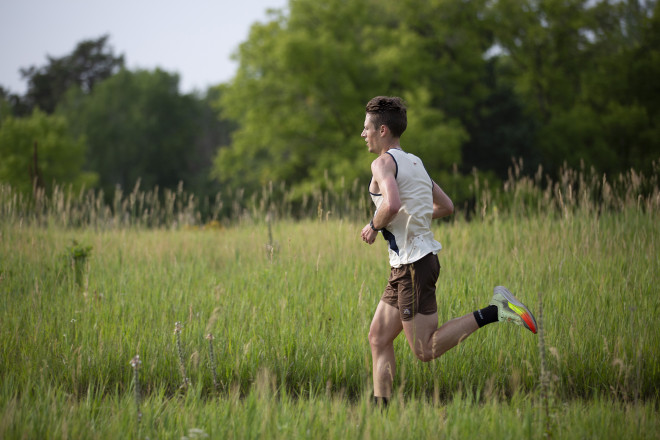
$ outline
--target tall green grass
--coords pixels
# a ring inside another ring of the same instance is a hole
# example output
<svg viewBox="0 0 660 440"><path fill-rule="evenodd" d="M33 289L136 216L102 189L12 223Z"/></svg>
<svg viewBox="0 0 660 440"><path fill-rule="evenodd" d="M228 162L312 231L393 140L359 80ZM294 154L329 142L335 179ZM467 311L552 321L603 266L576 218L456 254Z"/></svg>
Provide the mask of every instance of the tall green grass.
<svg viewBox="0 0 660 440"><path fill-rule="evenodd" d="M603 398L568 401L553 412L553 425L547 437L543 417L532 399L518 396L506 401L493 400L480 404L460 394L445 404L434 405L420 399L393 402L388 410L383 412L371 406L366 397L355 403L336 397L319 397L296 399L286 395L273 396L271 392L255 386L247 396L240 397L235 394L222 398L207 400L192 392L181 398L169 398L161 394L151 395L144 400L144 418L138 423L134 413L134 404L128 396L114 396L102 398L92 393L82 400L74 399L59 390L52 390L37 400L27 403L16 397L0 402L3 416L0 427L3 438L65 438L88 439L127 438L189 439L201 438L224 439L360 438L369 439L460 439L484 436L501 439L538 438L551 437L565 439L596 439L605 438L656 439L659 426L657 407L649 403L630 404Z"/></svg>
<svg viewBox="0 0 660 440"><path fill-rule="evenodd" d="M354 221L369 215L373 208L367 195L366 184L355 180L351 184L342 179L338 182L327 180L306 194L301 195L287 187L286 183L268 183L257 193L246 195L242 189L227 188L211 197L200 198L185 191L182 182L176 190L155 188L142 191L139 183L128 193L118 187L113 194L53 185L53 191L47 194L43 189L35 188L32 194L17 193L10 185L0 183L0 219L11 224L69 227L91 227L97 229L201 227L238 224L248 222L261 222L267 219L338 219ZM614 176L600 175L592 169L563 169L556 180L545 174L541 166L532 176L523 173L523 162L514 162L505 182L485 180L475 169L472 177L463 176L456 172L443 176L438 182L455 200L457 218L484 218L498 212L519 217L555 215L566 216L573 212L619 212L625 209L636 208L648 212L658 211L660 207L660 161L653 163L653 174L646 176L633 170Z"/></svg>
<svg viewBox="0 0 660 440"><path fill-rule="evenodd" d="M265 204L253 213L220 226L163 222L159 228L117 220L125 214L108 214L112 228L93 222L76 227L56 219L72 215L66 203L37 215L14 205L19 196L3 196L5 214L0 222L0 438L98 438L121 437L178 438L208 435L213 438L378 437L462 438L482 431L499 438L526 436L653 438L659 426L660 342L658 279L660 230L657 180L646 178L637 186L608 191L601 177L596 189L578 184L540 186L513 173L508 187L480 189L472 222L459 215L452 221L435 223L434 232L443 245L437 295L441 322L487 305L494 285L505 284L535 312L542 297L545 346L539 348L538 337L514 325L496 324L485 327L439 359L425 365L414 358L402 336L394 342L398 366L393 407L383 413L371 406L371 359L367 337L369 324L389 273L384 241L368 247L358 237L366 218L332 217L333 207L319 203L315 212L296 222ZM184 388L174 323L181 322L180 350L189 385ZM541 392L540 352L545 354L548 377L547 390ZM209 333L213 336L216 387L209 363ZM130 362L137 353L141 360L137 384Z"/></svg>

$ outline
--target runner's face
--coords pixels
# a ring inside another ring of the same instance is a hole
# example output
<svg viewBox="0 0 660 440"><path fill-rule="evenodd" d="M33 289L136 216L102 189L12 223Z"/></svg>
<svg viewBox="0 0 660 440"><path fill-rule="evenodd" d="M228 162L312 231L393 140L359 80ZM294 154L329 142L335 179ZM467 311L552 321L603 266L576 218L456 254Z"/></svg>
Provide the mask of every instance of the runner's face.
<svg viewBox="0 0 660 440"><path fill-rule="evenodd" d="M379 131L375 127L371 120L371 115L367 113L364 124L364 128L362 132L361 137L365 139L369 152L373 153L377 152L377 148L379 137Z"/></svg>

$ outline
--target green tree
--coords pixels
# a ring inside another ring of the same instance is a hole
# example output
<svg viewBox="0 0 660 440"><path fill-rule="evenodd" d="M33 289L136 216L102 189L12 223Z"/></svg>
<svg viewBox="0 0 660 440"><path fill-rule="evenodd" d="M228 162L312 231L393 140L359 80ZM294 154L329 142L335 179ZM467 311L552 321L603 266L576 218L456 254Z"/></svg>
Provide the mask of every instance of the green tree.
<svg viewBox="0 0 660 440"><path fill-rule="evenodd" d="M29 117L19 118L10 116L0 121L0 181L11 184L15 189L24 193L30 193L35 184L50 191L53 184L72 184L77 187L84 185L90 186L95 183L96 175L81 171L85 158L85 141L81 138L75 139L70 135L67 120L61 116L48 115L37 109Z"/></svg>
<svg viewBox="0 0 660 440"><path fill-rule="evenodd" d="M632 166L646 168L658 155L657 98L658 50L657 11L656 2L571 0L394 0L357 2L298 0L289 4L288 14L274 12L267 23L256 24L236 55L240 67L234 80L224 88L220 103L225 118L235 121L237 128L228 144L219 150L214 166L214 175L221 183L253 190L271 181L286 181L302 193L341 177L367 181L370 159L359 136L365 101L379 94L400 95L409 103L409 128L401 140L407 150L421 155L433 177L445 175L455 164L465 173L475 166L505 176L512 158L522 157L534 173L537 163L554 174L565 163L578 168L582 162L604 172L620 171Z"/></svg>
<svg viewBox="0 0 660 440"><path fill-rule="evenodd" d="M220 103L226 117L236 121L238 127L229 145L220 149L215 162L214 175L222 182L252 190L270 181L287 181L302 192L342 177L350 181L358 177L367 184L370 160L360 136L366 103L373 95L401 95L409 104L409 128L402 139L405 148L424 157L431 172L451 169L453 164L461 162L461 144L469 138L459 115L466 115L475 97L484 93L484 89L473 85L484 65L481 55L488 36L470 27L462 28L461 24L478 21L478 7L458 0L410 1L366 1L360 2L300 0L289 4L289 16L275 12L268 23L253 25L248 40L241 45L236 57L240 63L236 77L226 88Z"/></svg>
<svg viewBox="0 0 660 440"><path fill-rule="evenodd" d="M500 72L511 66L504 67L504 60L493 57L488 59L485 76L481 83L488 88L488 93L484 98L477 101L471 112L473 117L465 123L470 139L462 145L463 166L461 172L470 173L473 169L493 171L501 179L506 179L513 160L522 160L528 170L536 170L541 161L541 156L536 144L536 136L540 125L539 121L531 116L524 102L514 90L514 85Z"/></svg>
<svg viewBox="0 0 660 440"><path fill-rule="evenodd" d="M216 180L211 177L213 162L220 145L228 145L230 141L230 136L236 125L231 121L222 118L218 104L223 93L224 85L220 85L209 88L203 96L196 96L195 125L196 124L194 149L188 155L188 168L185 172L187 176L186 187L200 197L213 196L221 189Z"/></svg>
<svg viewBox="0 0 660 440"><path fill-rule="evenodd" d="M658 32L657 8L654 3L629 0L620 2L577 0L497 0L488 11L496 40L502 49L500 77L511 84L538 128L534 141L542 162L550 171L556 171L564 163L577 168L582 163L608 173L623 171L630 167L650 171L652 161L660 156L657 110L658 92L649 80L659 73L657 36ZM645 81L641 91L639 81Z"/></svg>
<svg viewBox="0 0 660 440"><path fill-rule="evenodd" d="M19 95L12 93L1 86L0 87L0 121L8 116L15 116L23 114L29 114L26 107L25 108L24 102Z"/></svg>
<svg viewBox="0 0 660 440"><path fill-rule="evenodd" d="M22 77L28 81L28 88L23 100L25 105L30 110L37 107L49 114L53 112L67 91L75 86L88 94L97 84L118 72L124 65L124 55L115 56L112 48L108 46L109 35L105 35L93 40L86 40L79 43L71 54L59 58L48 56L48 61L46 65L39 67L33 66L21 70Z"/></svg>
<svg viewBox="0 0 660 440"><path fill-rule="evenodd" d="M12 115L12 109L10 101L10 93L2 87L0 85L0 126L3 120L7 117Z"/></svg>
<svg viewBox="0 0 660 440"><path fill-rule="evenodd" d="M64 102L58 109L58 113L65 115L72 123L72 132L76 135L85 135L89 146L87 167L99 174L101 188L110 194L117 185L125 189L130 189L140 180L142 187L151 188L155 186L174 188L180 182L189 180L199 126L200 108L196 96L179 94L179 76L158 69L154 71L133 71L123 70L96 86L92 92L87 94L76 88L70 90Z"/></svg>
<svg viewBox="0 0 660 440"><path fill-rule="evenodd" d="M616 3L611 9L601 5L593 10L593 16L602 36L594 45L599 55L594 61L593 74L585 78L579 105L592 111L595 128L588 141L606 145L608 151L594 158L593 162L601 165L600 169L607 172L622 171L633 168L639 171L652 172L652 161L660 159L660 87L656 78L660 77L660 4L652 2L629 1ZM608 162L603 163L603 158L607 158Z"/></svg>

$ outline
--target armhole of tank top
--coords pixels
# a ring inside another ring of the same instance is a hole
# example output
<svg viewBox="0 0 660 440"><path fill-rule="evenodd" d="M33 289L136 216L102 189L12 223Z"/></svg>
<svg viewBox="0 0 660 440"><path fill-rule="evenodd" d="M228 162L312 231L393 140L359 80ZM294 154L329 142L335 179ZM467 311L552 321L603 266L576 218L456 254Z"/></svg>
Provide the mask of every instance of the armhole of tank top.
<svg viewBox="0 0 660 440"><path fill-rule="evenodd" d="M398 163L395 158L393 154L388 151L387 150L386 154L390 155L392 158L395 164L396 169L395 174L395 179L397 178L398 174Z"/></svg>
<svg viewBox="0 0 660 440"><path fill-rule="evenodd" d="M373 176L372 176L368 185L368 191L370 195L377 196L382 196L382 194L378 193L372 193L369 189L373 180Z"/></svg>

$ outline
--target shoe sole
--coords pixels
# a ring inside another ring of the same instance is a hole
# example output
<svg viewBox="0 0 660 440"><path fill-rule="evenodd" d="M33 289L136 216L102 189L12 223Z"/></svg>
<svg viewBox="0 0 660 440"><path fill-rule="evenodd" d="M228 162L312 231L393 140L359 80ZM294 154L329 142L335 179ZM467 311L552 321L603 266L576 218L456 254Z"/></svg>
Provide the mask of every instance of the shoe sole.
<svg viewBox="0 0 660 440"><path fill-rule="evenodd" d="M515 297L508 289L503 286L498 286L494 288L495 293L499 293L507 300L509 308L519 315L525 324L526 327L535 334L537 333L537 326L535 318L526 306Z"/></svg>

